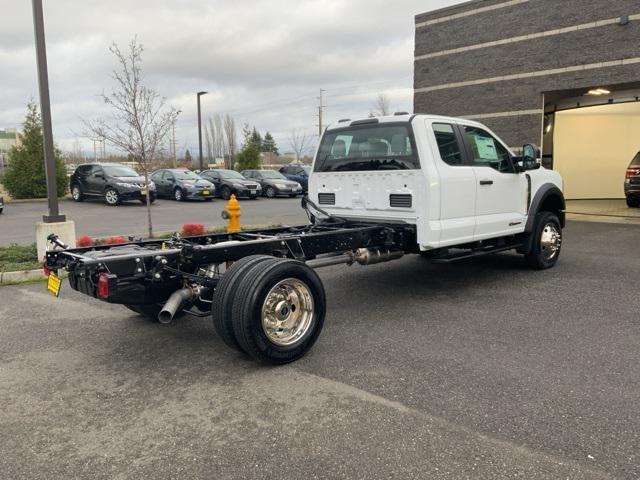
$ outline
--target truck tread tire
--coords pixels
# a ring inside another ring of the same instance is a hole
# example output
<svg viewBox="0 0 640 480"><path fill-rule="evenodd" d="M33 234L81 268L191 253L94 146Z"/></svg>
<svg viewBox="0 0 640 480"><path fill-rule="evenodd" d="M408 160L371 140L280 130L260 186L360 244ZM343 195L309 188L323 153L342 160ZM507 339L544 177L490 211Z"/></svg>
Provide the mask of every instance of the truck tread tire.
<svg viewBox="0 0 640 480"><path fill-rule="evenodd" d="M526 263L532 268L541 270L553 267L560 256L562 237L562 230L560 222L557 215L551 212L540 212L536 214L533 231L531 233L531 245L529 250L525 255Z"/></svg>
<svg viewBox="0 0 640 480"><path fill-rule="evenodd" d="M235 295L237 288L245 273L251 268L257 264L267 261L276 261L274 257L263 255L252 255L241 259L235 262L224 274L216 287L213 298L212 313L213 326L216 332L227 346L238 351L243 351L236 338L233 330L232 321L232 308L235 301Z"/></svg>
<svg viewBox="0 0 640 480"><path fill-rule="evenodd" d="M325 291L320 279L315 271L302 262L290 259L277 259L276 261L258 263L246 271L237 289L232 310L233 329L237 341L245 352L260 362L278 365L289 363L299 359L309 351L317 339L323 327L326 309ZM293 331L287 333L278 326L268 335L263 319L263 309L273 312L272 319L279 315ZM285 302L278 294L291 287L293 293L285 297L293 300L290 303ZM271 304L275 309L270 308L266 298L275 299ZM287 339L290 343L280 343ZM301 316L308 321L299 320ZM280 342L273 341L276 336ZM284 334L279 338L278 333Z"/></svg>

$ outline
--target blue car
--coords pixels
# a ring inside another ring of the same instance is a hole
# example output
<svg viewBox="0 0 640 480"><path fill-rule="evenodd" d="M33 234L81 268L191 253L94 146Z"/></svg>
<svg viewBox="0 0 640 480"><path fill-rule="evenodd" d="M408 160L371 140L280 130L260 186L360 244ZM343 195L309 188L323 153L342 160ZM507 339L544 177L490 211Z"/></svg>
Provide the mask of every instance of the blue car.
<svg viewBox="0 0 640 480"><path fill-rule="evenodd" d="M297 164L295 165L287 165L280 168L279 172L284 175L287 179L298 182L302 187L304 193L308 192L308 180L311 173L311 166Z"/></svg>

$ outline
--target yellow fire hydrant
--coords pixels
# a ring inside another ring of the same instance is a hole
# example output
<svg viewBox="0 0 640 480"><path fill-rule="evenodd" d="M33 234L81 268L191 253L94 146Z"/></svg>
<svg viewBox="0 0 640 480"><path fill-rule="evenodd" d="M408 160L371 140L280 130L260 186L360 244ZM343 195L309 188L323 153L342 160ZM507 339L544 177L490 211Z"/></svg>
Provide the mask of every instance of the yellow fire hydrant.
<svg viewBox="0 0 640 480"><path fill-rule="evenodd" d="M228 220L227 233L233 233L241 231L240 223L241 209L239 203L236 198L234 194L232 194L229 199L222 213L222 218Z"/></svg>

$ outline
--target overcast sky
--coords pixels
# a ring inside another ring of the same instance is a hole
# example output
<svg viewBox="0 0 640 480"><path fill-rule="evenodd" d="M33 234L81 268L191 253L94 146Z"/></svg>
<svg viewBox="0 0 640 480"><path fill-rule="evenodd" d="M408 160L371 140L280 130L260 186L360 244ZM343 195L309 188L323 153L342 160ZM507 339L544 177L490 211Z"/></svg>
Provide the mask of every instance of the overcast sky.
<svg viewBox="0 0 640 480"><path fill-rule="evenodd" d="M112 86L109 74L116 64L107 47L114 41L124 46L135 34L145 47L144 66L146 83L167 98L168 103L182 110L178 125L178 152L190 147L193 154L197 150L196 91L207 90L210 94L203 97L203 119L215 113L231 113L240 127L246 121L264 133L268 129L275 136L281 151L289 150L288 137L292 127L316 134L318 88L325 88L326 119L330 122L345 117L352 118L367 115L379 91L388 94L393 110L412 111L413 39L415 14L461 2L457 0L193 0L82 0L44 2L55 142L64 149L72 149L77 134L86 155L94 153L88 142L79 136L82 132L81 119L98 117L104 108L96 95ZM0 128L19 127L24 119L25 105L31 98L38 99L31 5L30 1L0 0Z"/></svg>

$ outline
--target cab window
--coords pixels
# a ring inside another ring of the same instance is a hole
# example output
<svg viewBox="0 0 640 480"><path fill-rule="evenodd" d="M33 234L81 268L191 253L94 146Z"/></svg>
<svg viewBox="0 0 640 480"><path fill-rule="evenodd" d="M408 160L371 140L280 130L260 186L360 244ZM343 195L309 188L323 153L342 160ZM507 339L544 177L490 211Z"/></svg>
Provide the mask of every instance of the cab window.
<svg viewBox="0 0 640 480"><path fill-rule="evenodd" d="M461 147L454 129L453 125L441 123L434 123L433 128L441 159L446 163L452 166L459 166L464 164L464 162Z"/></svg>
<svg viewBox="0 0 640 480"><path fill-rule="evenodd" d="M470 147L473 165L490 167L502 172L511 172L512 169L509 152L501 143L490 134L481 128L470 126L464 126L463 130Z"/></svg>

